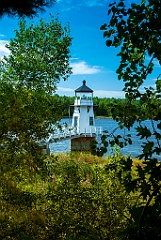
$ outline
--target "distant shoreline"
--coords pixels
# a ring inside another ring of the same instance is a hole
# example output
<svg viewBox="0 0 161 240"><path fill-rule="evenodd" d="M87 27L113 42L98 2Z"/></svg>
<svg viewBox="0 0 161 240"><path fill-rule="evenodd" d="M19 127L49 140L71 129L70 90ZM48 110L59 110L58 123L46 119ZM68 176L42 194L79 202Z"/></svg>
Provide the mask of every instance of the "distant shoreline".
<svg viewBox="0 0 161 240"><path fill-rule="evenodd" d="M103 119L101 118L110 119L114 119L111 117L101 116L97 116L94 118L98 118Z"/></svg>
<svg viewBox="0 0 161 240"><path fill-rule="evenodd" d="M102 118L107 119L114 119L111 117L101 116L97 116L94 118L104 119ZM70 116L63 116L63 118L72 118L72 116L68 117Z"/></svg>

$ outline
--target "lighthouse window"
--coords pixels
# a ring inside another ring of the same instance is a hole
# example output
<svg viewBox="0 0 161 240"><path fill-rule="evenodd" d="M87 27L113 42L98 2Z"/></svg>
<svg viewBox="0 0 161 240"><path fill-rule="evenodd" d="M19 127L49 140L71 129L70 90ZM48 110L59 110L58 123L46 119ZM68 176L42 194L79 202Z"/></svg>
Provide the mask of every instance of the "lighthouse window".
<svg viewBox="0 0 161 240"><path fill-rule="evenodd" d="M92 126L94 125L93 117L89 117L89 125Z"/></svg>
<svg viewBox="0 0 161 240"><path fill-rule="evenodd" d="M78 121L78 117L76 115L74 118L74 127L77 127Z"/></svg>

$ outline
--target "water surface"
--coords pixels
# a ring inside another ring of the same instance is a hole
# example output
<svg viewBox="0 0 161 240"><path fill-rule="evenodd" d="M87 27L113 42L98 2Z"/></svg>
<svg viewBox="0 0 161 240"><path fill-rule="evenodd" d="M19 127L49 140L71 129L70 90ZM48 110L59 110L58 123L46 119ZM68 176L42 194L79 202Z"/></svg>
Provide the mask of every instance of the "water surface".
<svg viewBox="0 0 161 240"><path fill-rule="evenodd" d="M97 126L101 126L103 129L104 130L108 131L108 133L112 133L114 130L114 134L124 136L122 135L130 133L132 137L132 145L128 145L120 150L123 154L127 156L129 155L133 157L134 158L139 157L137 156L141 154L141 146L144 141L145 143L145 140L140 140L140 137L138 136L137 135L136 129L135 129L138 125L136 122L132 128L131 129L129 133L127 129L126 130L118 128L118 123L112 119L104 118L96 118L95 121L95 125ZM70 140L64 140L59 142L50 144L50 148L51 152L70 152ZM71 125L72 119L70 118L65 118L61 120L61 123L66 123L70 125ZM152 128L150 120L146 120L145 122L144 120L144 125L145 125L151 129ZM155 143L155 138L153 137L152 136L150 140L153 140ZM161 156L154 156L156 157L161 160ZM110 150L109 148L109 152L110 154Z"/></svg>

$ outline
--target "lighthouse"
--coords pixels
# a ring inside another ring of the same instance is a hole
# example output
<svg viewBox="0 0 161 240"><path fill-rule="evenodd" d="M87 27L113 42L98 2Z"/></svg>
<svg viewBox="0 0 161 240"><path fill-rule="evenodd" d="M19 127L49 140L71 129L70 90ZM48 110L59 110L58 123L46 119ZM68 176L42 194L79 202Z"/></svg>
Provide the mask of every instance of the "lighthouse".
<svg viewBox="0 0 161 240"><path fill-rule="evenodd" d="M84 80L82 86L75 90L75 95L74 108L72 120L72 129L73 129L75 133L79 135L80 136L72 139L71 140L71 150L79 151L82 150L90 150L91 142L95 140L96 134L96 129L94 120L93 99L93 90L86 86L86 81Z"/></svg>

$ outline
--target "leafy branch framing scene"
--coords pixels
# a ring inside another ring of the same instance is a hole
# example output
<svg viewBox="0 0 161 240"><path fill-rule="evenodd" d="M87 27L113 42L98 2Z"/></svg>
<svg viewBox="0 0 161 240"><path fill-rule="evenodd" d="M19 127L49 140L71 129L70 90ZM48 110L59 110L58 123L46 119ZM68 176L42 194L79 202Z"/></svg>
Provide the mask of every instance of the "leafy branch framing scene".
<svg viewBox="0 0 161 240"><path fill-rule="evenodd" d="M107 47L112 47L119 48L118 56L120 59L120 64L117 70L118 79L124 81L124 87L126 103L123 107L117 107L117 112L114 108L112 116L119 123L120 127L124 127L129 130L138 121L138 127L136 128L137 134L144 141L141 147L143 152L139 157L144 165L144 167L136 166L137 177L133 179L132 163L131 166L131 173L123 181L127 192L140 192L140 198L144 200L138 205L133 207L131 214L132 219L131 228L128 233L132 239L161 239L161 184L161 166L157 156L161 155L161 83L160 74L156 77L155 86L144 87L147 78L155 68L155 62L161 63L160 53L161 45L161 28L159 23L159 19L161 11L161 2L152 0L144 1L140 4L132 3L130 9L126 7L125 1L120 0L118 3L114 2L109 5L108 15L110 16L109 23L101 26L101 28L104 32ZM140 102L142 107L138 110L134 102L137 98ZM147 127L143 121L147 119L151 120L151 128ZM126 159L122 164L127 164ZM128 163L132 162L129 158ZM142 87L145 88L143 92Z"/></svg>

